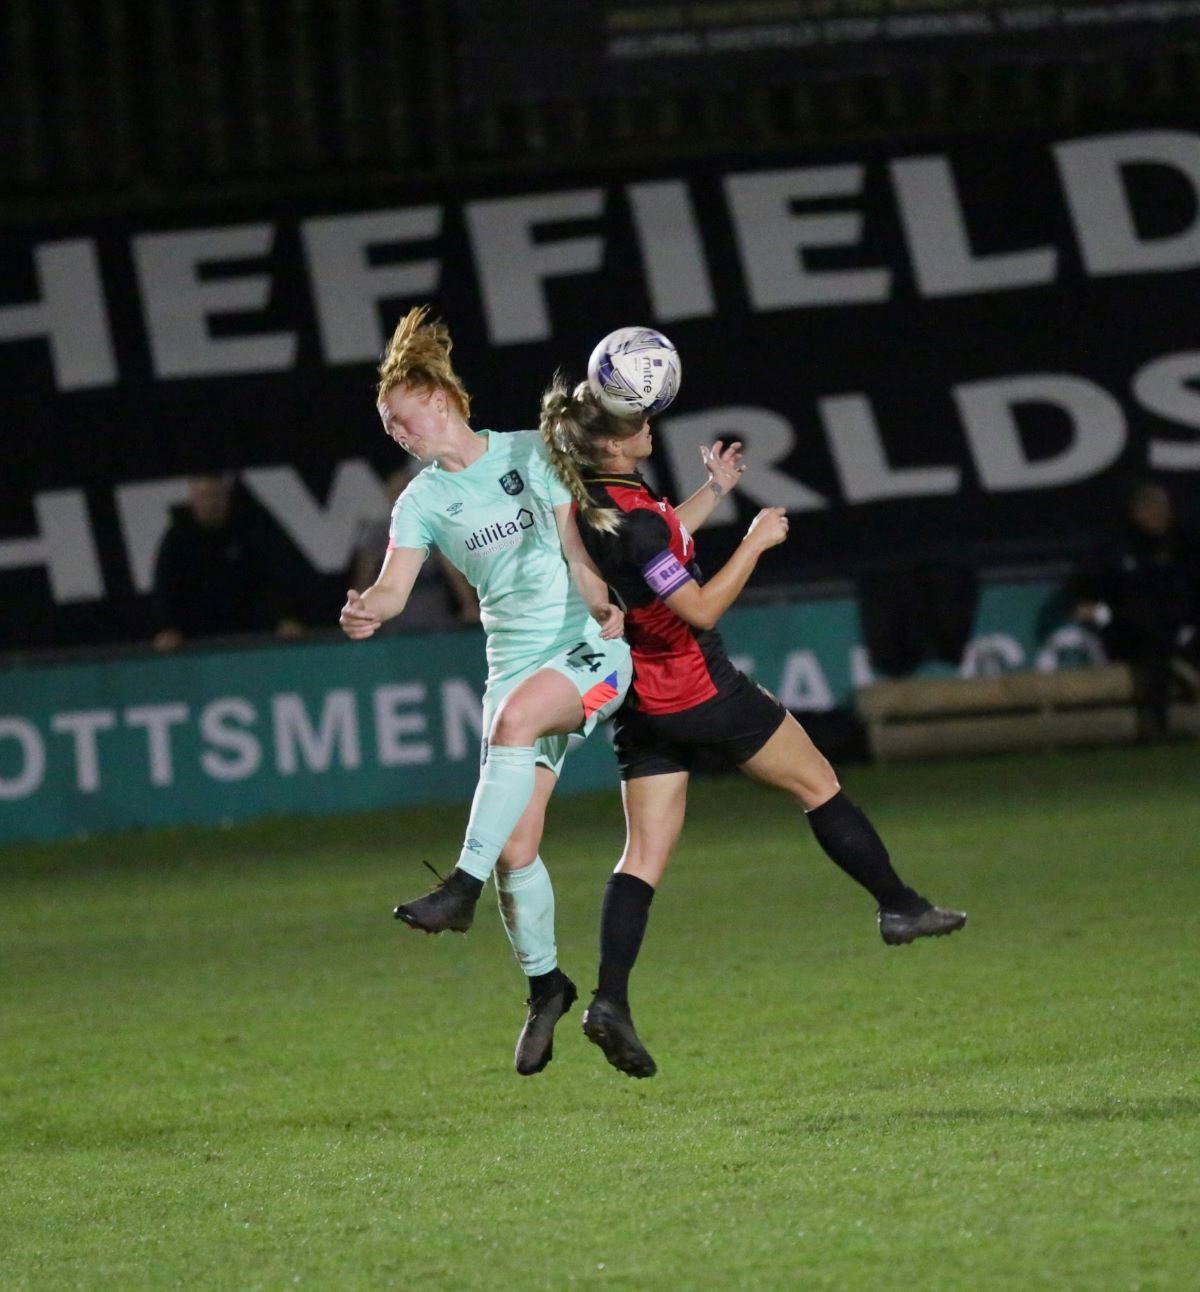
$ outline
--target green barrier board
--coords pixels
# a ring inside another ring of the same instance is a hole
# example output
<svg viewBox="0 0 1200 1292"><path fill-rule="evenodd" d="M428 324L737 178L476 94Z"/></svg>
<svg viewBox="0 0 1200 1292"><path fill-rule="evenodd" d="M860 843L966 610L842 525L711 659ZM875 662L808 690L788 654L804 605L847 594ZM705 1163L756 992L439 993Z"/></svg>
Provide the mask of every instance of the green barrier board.
<svg viewBox="0 0 1200 1292"><path fill-rule="evenodd" d="M440 801L461 803L464 817L477 774L484 658L481 634L465 633L384 636L363 644L337 640L85 663L31 665L0 672L0 841L53 838L165 824L216 823L269 815L322 814ZM847 597L733 610L721 623L730 654L795 712L851 706L854 684L868 679L855 602ZM985 587L968 656L973 668L1025 667L1056 645L1036 641L1038 615L1054 589L1043 582ZM617 785L615 763L606 733L598 733L568 759L562 786L567 792Z"/></svg>

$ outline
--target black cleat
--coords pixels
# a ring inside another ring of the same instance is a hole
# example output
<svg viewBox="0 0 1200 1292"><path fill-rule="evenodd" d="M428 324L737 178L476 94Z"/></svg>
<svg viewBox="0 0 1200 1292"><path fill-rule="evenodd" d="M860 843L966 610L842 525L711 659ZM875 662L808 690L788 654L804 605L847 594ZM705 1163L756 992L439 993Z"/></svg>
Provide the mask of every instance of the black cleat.
<svg viewBox="0 0 1200 1292"><path fill-rule="evenodd" d="M472 925L476 903L483 886L479 880L456 868L446 880L439 879L438 886L426 896L394 907L394 917L412 927L430 933L439 933L446 931L466 932Z"/></svg>
<svg viewBox="0 0 1200 1292"><path fill-rule="evenodd" d="M930 905L923 910L915 911L879 910L878 919L880 934L884 942L889 945L904 945L924 937L935 937L948 935L962 928L968 919L965 912L949 910Z"/></svg>
<svg viewBox="0 0 1200 1292"><path fill-rule="evenodd" d="M602 1049L609 1063L623 1073L636 1078L646 1078L654 1076L657 1070L655 1062L638 1037L628 1008L607 997L596 994L583 1016L582 1025L585 1036Z"/></svg>
<svg viewBox="0 0 1200 1292"><path fill-rule="evenodd" d="M562 1016L570 1010L577 998L577 986L561 971L553 989L527 999L528 1012L526 1020L517 1041L514 1059L517 1074L524 1076L537 1074L545 1068L553 1057L553 1038L555 1025Z"/></svg>

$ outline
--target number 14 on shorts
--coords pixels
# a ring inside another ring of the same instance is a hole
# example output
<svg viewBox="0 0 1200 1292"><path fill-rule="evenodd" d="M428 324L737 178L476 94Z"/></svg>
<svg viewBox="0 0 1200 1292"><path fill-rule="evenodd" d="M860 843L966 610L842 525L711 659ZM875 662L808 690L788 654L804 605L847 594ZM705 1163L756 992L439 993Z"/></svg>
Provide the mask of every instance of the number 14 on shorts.
<svg viewBox="0 0 1200 1292"><path fill-rule="evenodd" d="M567 652L566 662L569 667L575 670L581 670L586 668L593 672L597 671L603 664L605 656L590 649L590 643L581 641Z"/></svg>

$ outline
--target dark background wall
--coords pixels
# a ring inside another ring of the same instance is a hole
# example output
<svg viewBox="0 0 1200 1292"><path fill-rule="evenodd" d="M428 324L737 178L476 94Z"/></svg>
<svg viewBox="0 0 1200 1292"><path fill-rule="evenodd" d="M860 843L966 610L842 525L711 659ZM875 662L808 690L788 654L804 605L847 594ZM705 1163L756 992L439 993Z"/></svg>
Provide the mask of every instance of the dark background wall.
<svg viewBox="0 0 1200 1292"><path fill-rule="evenodd" d="M146 552L175 482L188 471L239 470L249 500L281 526L312 578L314 621L339 603L345 547L395 453L376 428L371 399L373 360L396 314L423 299L450 320L481 425L530 425L541 384L559 364L576 374L601 333L634 320L662 326L684 353L685 392L663 424L655 466L664 489L685 490L695 440L723 432L747 439L759 488L705 535L704 561L719 561L757 505L779 501L803 519L796 542L762 570L777 585L854 577L892 562L951 552L978 565L1068 563L1107 525L1124 481L1147 470L1168 478L1186 513L1196 495L1199 359L1193 314L1200 274L1200 39L1182 7L849 4L423 3L209 0L186 4L13 0L0 17L4 62L0 99L13 143L0 154L0 569L3 645L26 647L135 640L146 636Z"/></svg>

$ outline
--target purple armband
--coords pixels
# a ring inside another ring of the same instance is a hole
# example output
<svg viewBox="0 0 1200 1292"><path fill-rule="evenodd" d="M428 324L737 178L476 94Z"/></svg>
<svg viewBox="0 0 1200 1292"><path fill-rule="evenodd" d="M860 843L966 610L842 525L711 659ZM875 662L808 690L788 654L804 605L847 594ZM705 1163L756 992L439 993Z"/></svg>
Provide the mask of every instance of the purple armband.
<svg viewBox="0 0 1200 1292"><path fill-rule="evenodd" d="M654 558L641 569L642 576L649 587L658 597L664 599L677 590L693 577L671 552L667 551Z"/></svg>

